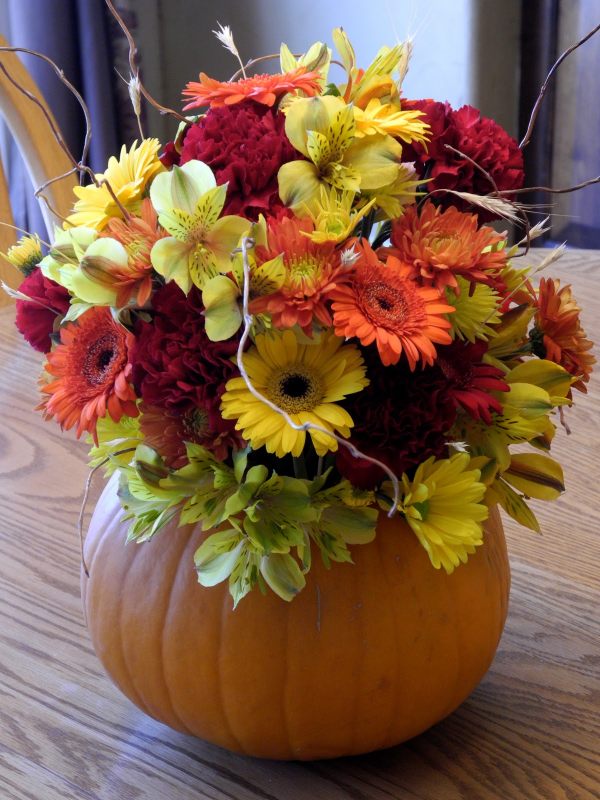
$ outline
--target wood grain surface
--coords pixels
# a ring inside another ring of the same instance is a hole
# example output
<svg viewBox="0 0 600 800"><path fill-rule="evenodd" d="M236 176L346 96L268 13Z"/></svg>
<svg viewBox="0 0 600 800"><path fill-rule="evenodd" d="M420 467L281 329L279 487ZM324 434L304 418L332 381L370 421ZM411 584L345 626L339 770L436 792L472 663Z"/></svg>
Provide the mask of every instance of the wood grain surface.
<svg viewBox="0 0 600 800"><path fill-rule="evenodd" d="M89 644L79 598L79 546L76 523L86 471L86 447L33 413L40 360L14 333L11 308L0 312L0 800L195 800L199 798L250 800L589 800L600 797L600 379L593 379L588 396L577 396L575 407L567 412L572 435L558 432L555 451L565 468L568 492L556 502L535 505L544 531L541 537L506 521L513 576L510 615L496 659L484 681L458 711L426 733L399 747L362 757L306 764L264 762L236 756L173 731L148 718L122 697L105 676ZM584 319L590 338L600 338L600 252L571 251L552 271L570 281L585 308Z"/></svg>

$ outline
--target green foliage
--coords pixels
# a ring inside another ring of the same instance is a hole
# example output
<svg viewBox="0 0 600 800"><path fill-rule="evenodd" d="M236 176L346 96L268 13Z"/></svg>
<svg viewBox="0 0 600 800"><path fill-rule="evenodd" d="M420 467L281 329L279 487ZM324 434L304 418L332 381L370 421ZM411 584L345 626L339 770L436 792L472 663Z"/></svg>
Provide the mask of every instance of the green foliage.
<svg viewBox="0 0 600 800"><path fill-rule="evenodd" d="M311 567L311 545L317 546L327 567L332 561L352 562L349 545L368 543L374 538L378 513L372 506L372 493L357 492L346 480L325 489L329 473L311 480L281 476L262 465L248 467L246 450L235 453L232 467L217 460L209 451L196 444L187 444L188 464L177 470L170 469L157 452L145 445L138 446L131 464L121 467L119 495L131 523L127 540L147 541L176 517L180 524L200 524L203 530L211 531L194 555L199 582L205 586L213 586L226 580L235 605L257 584L263 592L267 587L289 602L305 585L305 575Z"/></svg>

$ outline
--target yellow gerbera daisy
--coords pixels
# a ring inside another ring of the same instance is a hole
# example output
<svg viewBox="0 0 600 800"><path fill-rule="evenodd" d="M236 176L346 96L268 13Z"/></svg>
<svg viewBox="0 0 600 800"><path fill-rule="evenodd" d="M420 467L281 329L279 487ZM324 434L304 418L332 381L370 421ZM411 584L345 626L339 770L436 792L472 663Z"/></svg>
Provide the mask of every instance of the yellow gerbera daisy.
<svg viewBox="0 0 600 800"><path fill-rule="evenodd" d="M293 329L282 332L274 331L256 336L256 345L243 355L243 363L252 384L261 394L289 414L295 424L313 423L347 438L354 423L349 414L337 402L369 385L362 358L355 345L344 345L342 340L331 333L325 334L313 344L299 344ZM236 427L255 449L264 445L268 451L282 457L289 453L297 457L303 452L307 432L294 430L282 416L252 394L243 377L235 377L227 383L221 406L222 416L226 419L237 419ZM339 444L333 437L318 431L308 431L318 455L337 450Z"/></svg>
<svg viewBox="0 0 600 800"><path fill-rule="evenodd" d="M123 145L118 161L113 155L109 160L108 166L105 172L96 175L97 180L101 182L101 186L91 185L74 187L74 193L79 198L75 204L74 211L67 219L65 226L87 226L101 231L112 217L122 217L121 211L103 180L107 181L121 204L129 211L138 211L137 206L148 183L163 167L158 158L160 143L158 139L153 138L143 140L140 145L135 141L128 152Z"/></svg>
<svg viewBox="0 0 600 800"><path fill-rule="evenodd" d="M480 469L468 469L471 459L467 453L459 452L447 459L436 460L433 456L419 466L412 481L403 475L404 497L402 503L402 509L408 523L427 552L431 562L435 568L443 567L449 575L462 562L466 562L468 557L483 541L482 522L488 517L488 508L482 501L487 488L480 481Z"/></svg>

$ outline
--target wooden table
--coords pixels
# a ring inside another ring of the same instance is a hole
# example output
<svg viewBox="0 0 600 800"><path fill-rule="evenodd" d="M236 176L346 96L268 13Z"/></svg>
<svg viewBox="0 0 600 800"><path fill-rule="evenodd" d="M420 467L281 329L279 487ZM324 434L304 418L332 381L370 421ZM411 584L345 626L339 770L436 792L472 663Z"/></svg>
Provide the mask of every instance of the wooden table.
<svg viewBox="0 0 600 800"><path fill-rule="evenodd" d="M506 521L513 575L511 609L497 657L487 677L458 711L429 731L400 747L362 757L307 764L265 762L239 757L170 730L142 714L114 688L104 674L89 644L79 599L79 544L75 526L86 472L86 448L33 413L40 360L14 333L10 308L0 314L0 794L1 800L184 800L200 798L232 798L236 800L513 800L590 800L600 796L600 379L592 382L589 396L577 395L576 406L567 413L572 435L558 434L555 451L565 468L568 491L558 502L536 504L544 532L540 537ZM600 339L600 252L571 251L552 271L571 280L582 304L588 335Z"/></svg>

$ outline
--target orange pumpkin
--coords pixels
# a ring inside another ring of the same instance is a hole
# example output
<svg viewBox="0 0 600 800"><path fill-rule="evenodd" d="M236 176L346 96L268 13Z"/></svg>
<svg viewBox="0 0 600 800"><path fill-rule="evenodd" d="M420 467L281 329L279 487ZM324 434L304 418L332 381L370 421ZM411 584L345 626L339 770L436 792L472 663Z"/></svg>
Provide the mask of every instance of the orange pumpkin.
<svg viewBox="0 0 600 800"><path fill-rule="evenodd" d="M171 727L244 754L277 759L314 759L356 754L395 745L420 733L450 713L468 696L490 666L506 617L510 578L504 535L497 508L488 519L484 545L450 576L432 567L426 554L404 521L380 515L375 542L353 548L354 565L334 563L328 571L316 556L304 590L290 603L254 589L234 611L226 584L204 589L197 581L192 555L205 536L194 526L166 528L150 542L125 544L126 525L120 522L121 510L112 481L97 504L86 543L86 559L91 575L82 577L82 590L90 634L97 654L115 684L142 710Z"/></svg>

